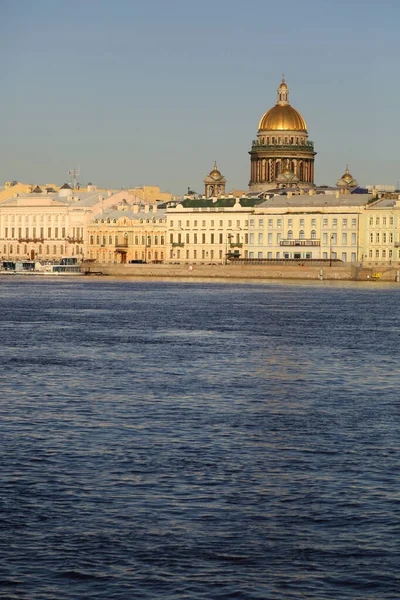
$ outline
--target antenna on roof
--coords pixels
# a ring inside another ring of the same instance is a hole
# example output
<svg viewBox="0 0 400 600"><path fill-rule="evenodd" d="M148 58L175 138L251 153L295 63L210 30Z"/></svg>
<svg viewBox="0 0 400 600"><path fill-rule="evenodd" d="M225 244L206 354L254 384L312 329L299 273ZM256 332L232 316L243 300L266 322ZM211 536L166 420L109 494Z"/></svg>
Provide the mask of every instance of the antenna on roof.
<svg viewBox="0 0 400 600"><path fill-rule="evenodd" d="M77 189L77 176L81 175L80 174L80 170L78 166L78 169L74 168L70 168L69 172L68 170L68 175L70 175L73 179L73 189Z"/></svg>

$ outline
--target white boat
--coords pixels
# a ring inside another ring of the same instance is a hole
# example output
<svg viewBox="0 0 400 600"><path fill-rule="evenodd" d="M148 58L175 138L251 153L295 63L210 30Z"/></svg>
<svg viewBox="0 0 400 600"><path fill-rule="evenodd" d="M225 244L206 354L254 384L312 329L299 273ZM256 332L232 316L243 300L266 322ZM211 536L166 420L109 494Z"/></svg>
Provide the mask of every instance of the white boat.
<svg viewBox="0 0 400 600"><path fill-rule="evenodd" d="M2 275L47 276L80 276L85 274L81 270L76 257L63 257L59 263L54 264L50 262L19 261L3 261L0 273Z"/></svg>

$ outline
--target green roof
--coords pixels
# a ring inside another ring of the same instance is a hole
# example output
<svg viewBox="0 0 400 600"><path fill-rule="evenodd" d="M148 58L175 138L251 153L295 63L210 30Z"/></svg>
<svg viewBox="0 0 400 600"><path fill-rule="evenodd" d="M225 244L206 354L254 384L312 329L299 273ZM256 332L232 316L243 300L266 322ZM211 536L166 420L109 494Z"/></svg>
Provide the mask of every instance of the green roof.
<svg viewBox="0 0 400 600"><path fill-rule="evenodd" d="M216 202L211 199L186 199L179 203L185 208L232 208L236 203L236 198L219 198ZM239 202L242 207L253 207L265 201L265 199L261 198L239 198Z"/></svg>

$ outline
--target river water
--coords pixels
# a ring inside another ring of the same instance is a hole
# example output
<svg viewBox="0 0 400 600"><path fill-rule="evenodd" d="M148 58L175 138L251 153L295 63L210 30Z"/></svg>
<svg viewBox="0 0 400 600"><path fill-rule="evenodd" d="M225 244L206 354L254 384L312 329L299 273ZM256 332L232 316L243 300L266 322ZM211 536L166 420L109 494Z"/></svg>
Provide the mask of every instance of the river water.
<svg viewBox="0 0 400 600"><path fill-rule="evenodd" d="M400 599L400 454L399 450L400 384L400 287L377 284L255 284L200 282L124 281L105 279L44 280L4 277L0 281L1 350L0 377L0 598L39 600L88 599L248 600L283 599Z"/></svg>

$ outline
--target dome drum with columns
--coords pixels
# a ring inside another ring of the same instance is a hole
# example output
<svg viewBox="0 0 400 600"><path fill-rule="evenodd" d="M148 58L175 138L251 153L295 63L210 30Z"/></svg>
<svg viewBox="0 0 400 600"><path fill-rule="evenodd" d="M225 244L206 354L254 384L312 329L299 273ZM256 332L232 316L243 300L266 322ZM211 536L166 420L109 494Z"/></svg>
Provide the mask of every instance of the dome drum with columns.
<svg viewBox="0 0 400 600"><path fill-rule="evenodd" d="M251 157L250 191L262 191L277 187L309 187L314 185L314 158L316 154L313 143L308 140L307 125L301 114L289 104L289 92L284 77L278 89L278 97L276 105L267 111L260 120L257 135L257 140L253 141L252 148L249 153Z"/></svg>

